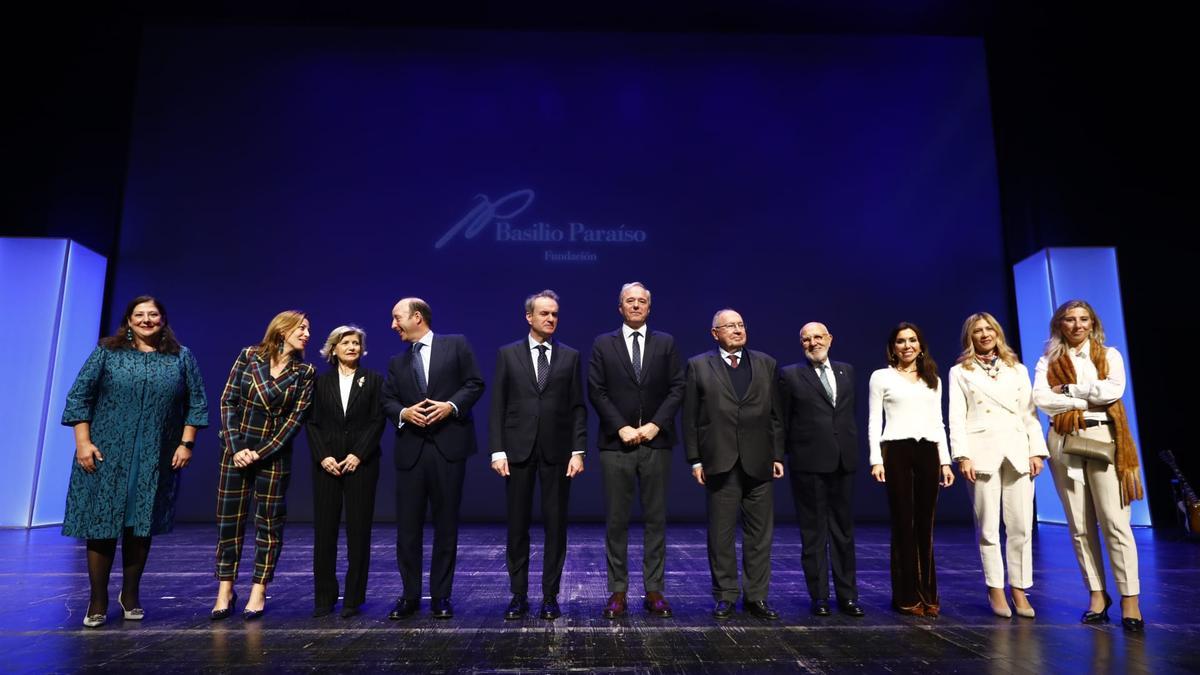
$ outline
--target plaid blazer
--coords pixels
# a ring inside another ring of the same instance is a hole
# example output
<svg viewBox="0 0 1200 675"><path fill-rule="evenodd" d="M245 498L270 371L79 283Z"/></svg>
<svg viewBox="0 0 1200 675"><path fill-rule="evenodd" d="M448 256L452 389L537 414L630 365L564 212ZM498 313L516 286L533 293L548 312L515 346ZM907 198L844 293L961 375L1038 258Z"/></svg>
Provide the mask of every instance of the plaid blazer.
<svg viewBox="0 0 1200 675"><path fill-rule="evenodd" d="M311 404L316 371L311 364L292 360L283 373L272 381L270 374L270 361L257 354L255 347L247 347L241 351L231 370L220 398L222 424L220 433L225 454L232 454L246 448L254 449L263 460L288 445L300 428L305 412Z"/></svg>

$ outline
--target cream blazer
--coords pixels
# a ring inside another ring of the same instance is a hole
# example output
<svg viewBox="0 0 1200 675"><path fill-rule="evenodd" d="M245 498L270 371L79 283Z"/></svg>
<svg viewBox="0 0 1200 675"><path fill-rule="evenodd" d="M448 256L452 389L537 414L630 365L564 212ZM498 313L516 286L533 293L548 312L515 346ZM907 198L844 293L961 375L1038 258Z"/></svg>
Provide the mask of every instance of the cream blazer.
<svg viewBox="0 0 1200 675"><path fill-rule="evenodd" d="M950 443L954 460L971 459L977 472L996 473L1006 459L1018 473L1029 473L1029 457L1049 455L1031 395L1032 389L1027 367L1019 363L1011 367L1001 363L1000 375L994 380L977 365L968 371L961 364L953 366L949 374L949 417Z"/></svg>

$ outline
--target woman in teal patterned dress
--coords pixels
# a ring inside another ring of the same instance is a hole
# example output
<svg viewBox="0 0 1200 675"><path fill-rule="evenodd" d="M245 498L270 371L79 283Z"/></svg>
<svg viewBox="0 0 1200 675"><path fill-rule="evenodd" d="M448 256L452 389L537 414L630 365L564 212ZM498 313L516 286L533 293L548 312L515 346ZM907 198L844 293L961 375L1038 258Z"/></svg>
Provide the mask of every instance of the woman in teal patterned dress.
<svg viewBox="0 0 1200 675"><path fill-rule="evenodd" d="M71 476L62 530L63 535L87 539L87 563L92 594L83 624L92 628L104 624L108 605L108 583L119 536L122 540L123 587L118 599L125 619L140 620L144 615L139 593L140 579L146 563L152 536L171 531L180 469L189 463L197 430L207 425L207 405L203 382L193 354L179 344L169 326L165 308L151 296L139 296L129 303L117 333L103 339L85 363L68 394L62 424L75 427L76 459Z"/></svg>

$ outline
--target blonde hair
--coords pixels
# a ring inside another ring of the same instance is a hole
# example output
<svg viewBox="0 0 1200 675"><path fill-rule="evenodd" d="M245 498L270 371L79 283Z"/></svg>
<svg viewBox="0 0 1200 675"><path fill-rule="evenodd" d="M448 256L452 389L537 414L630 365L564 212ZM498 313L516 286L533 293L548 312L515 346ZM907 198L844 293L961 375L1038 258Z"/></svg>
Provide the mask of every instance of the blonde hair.
<svg viewBox="0 0 1200 675"><path fill-rule="evenodd" d="M358 336L360 343L360 359L367 354L366 347L366 337L365 330L353 324L339 326L331 331L320 351L320 355L332 365L338 365L338 360L334 350L336 346L346 337L353 334Z"/></svg>
<svg viewBox="0 0 1200 675"><path fill-rule="evenodd" d="M276 354L282 352L286 337L307 319L306 313L299 310L286 310L277 314L269 323L262 340L255 350L259 355L269 359ZM292 354L292 360L303 360L303 352L299 350Z"/></svg>
<svg viewBox="0 0 1200 675"><path fill-rule="evenodd" d="M1009 367L1015 366L1019 359L1016 353L1008 346L1003 329L993 315L987 312L978 312L968 316L963 325L961 335L961 342L963 350L956 361L968 370L974 369L976 353L972 337L973 327L978 321L983 320L996 332L996 355Z"/></svg>
<svg viewBox="0 0 1200 675"><path fill-rule="evenodd" d="M1098 350L1104 350L1106 337L1100 320L1092 306L1084 300L1074 299L1061 304L1055 311L1050 321L1049 330L1049 338L1046 344L1045 355L1048 361L1056 361L1066 350L1068 343L1062 332L1061 323L1066 313L1072 309L1083 308L1088 312L1091 320L1091 330L1089 338L1092 343L1092 353L1096 354Z"/></svg>

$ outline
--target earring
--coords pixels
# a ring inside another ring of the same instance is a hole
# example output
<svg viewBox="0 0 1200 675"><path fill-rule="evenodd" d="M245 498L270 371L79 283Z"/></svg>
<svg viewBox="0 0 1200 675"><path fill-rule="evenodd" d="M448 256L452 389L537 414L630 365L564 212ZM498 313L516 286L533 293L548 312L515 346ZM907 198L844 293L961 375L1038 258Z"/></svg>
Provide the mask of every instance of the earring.
<svg viewBox="0 0 1200 675"><path fill-rule="evenodd" d="M132 342L133 340L133 333L131 329L132 328L127 327L125 338L128 342Z"/></svg>
<svg viewBox="0 0 1200 675"><path fill-rule="evenodd" d="M278 353L283 354L285 349L285 345L284 341L280 340L278 347Z"/></svg>

